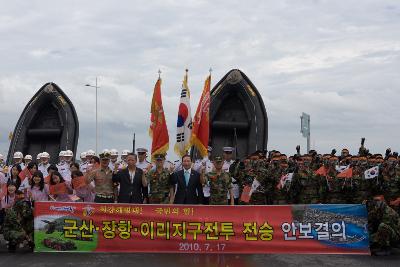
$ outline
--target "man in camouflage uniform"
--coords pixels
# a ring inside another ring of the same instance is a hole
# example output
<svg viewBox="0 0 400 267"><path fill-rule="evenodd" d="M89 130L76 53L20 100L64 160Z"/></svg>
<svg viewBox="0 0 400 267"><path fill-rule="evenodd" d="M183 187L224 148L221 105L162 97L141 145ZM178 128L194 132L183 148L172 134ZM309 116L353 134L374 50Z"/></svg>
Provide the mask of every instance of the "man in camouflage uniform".
<svg viewBox="0 0 400 267"><path fill-rule="evenodd" d="M170 173L168 169L164 168L165 155L161 154L157 154L155 157L156 168L151 169L146 175L147 181L149 185L150 189L149 196L149 204L166 204L170 203L170 197L172 193L172 188L170 185Z"/></svg>
<svg viewBox="0 0 400 267"><path fill-rule="evenodd" d="M330 189L329 182L330 177L334 177L336 174L336 172L333 167L330 167L330 162L329 160L331 156L331 154L326 154L322 155L319 155L319 160L318 169L314 171L315 178L317 183L319 183L319 202L322 203L327 203L328 199L327 200L328 194Z"/></svg>
<svg viewBox="0 0 400 267"><path fill-rule="evenodd" d="M311 162L312 158L308 155L304 155L298 162L299 166L298 172L294 174L293 180L291 185L291 189L293 193L294 202L297 204L314 204L320 202L320 198L319 194L320 190L320 186L319 177L316 176L310 167Z"/></svg>
<svg viewBox="0 0 400 267"><path fill-rule="evenodd" d="M242 161L234 163L231 169L231 175L232 175L237 178L236 179L238 183L239 187L240 195L241 196L243 192L245 187L252 187L253 182L257 175L255 170L256 162L257 158L258 160L258 156L250 155L247 158ZM248 205L250 204L241 200L239 201L240 205Z"/></svg>
<svg viewBox="0 0 400 267"><path fill-rule="evenodd" d="M334 155L330 155L332 156L329 159L329 164L328 175L327 177L328 181L329 189L327 197L327 203L332 204L345 204L346 200L343 192L344 178L338 178L337 175L336 166L338 163L338 157Z"/></svg>
<svg viewBox="0 0 400 267"><path fill-rule="evenodd" d="M3 231L4 239L9 242L8 248L10 252L15 252L17 246L25 241L27 241L31 249L35 248L34 247L33 238L33 214L31 206L29 202L23 200L23 193L20 198L14 205L12 208L6 210L5 218L3 226Z"/></svg>
<svg viewBox="0 0 400 267"><path fill-rule="evenodd" d="M351 166L353 166L353 181L354 193L352 199L352 203L355 204L361 204L366 198L367 190L365 181L364 176L364 171L359 161L359 157L357 156L352 156L351 161Z"/></svg>
<svg viewBox="0 0 400 267"><path fill-rule="evenodd" d="M400 211L399 207L400 201L400 178L399 174L400 174L397 163L397 158L392 155L388 155L387 161L385 162L383 170L383 175L382 186L384 193L384 197L387 202L396 212Z"/></svg>
<svg viewBox="0 0 400 267"><path fill-rule="evenodd" d="M354 176L353 171L353 165L351 165L351 156L343 157L343 155L339 165L338 166L337 170L343 172L347 172L351 171L351 176L341 177L342 183L342 187L343 203L348 204L355 204L354 201L354 196L356 193L357 188L356 188ZM342 151L342 155L346 153L347 149L346 151L344 148L345 152ZM341 169L342 167L348 169Z"/></svg>
<svg viewBox="0 0 400 267"><path fill-rule="evenodd" d="M265 158L264 160L258 152L256 156L253 155L252 163L255 174L253 181L254 183L254 179L258 181L255 182L259 182L259 186L255 188L253 182L252 184L254 192L251 194L250 203L252 205L264 205L268 204L272 205L274 196L275 187L274 176L268 177L267 162L266 164ZM278 164L279 167L279 161Z"/></svg>
<svg viewBox="0 0 400 267"><path fill-rule="evenodd" d="M366 162L363 157L360 157L360 159L363 159L361 165L365 167L363 174L365 181L367 199L371 199L375 196L379 195L383 195L382 186L383 174L382 176L383 166L379 166L379 174L377 177L369 179L365 179L365 175L364 172L369 169L378 165L380 160L378 154L374 155L370 155L366 157Z"/></svg>
<svg viewBox="0 0 400 267"><path fill-rule="evenodd" d="M213 164L215 169L212 171L205 174L204 184L209 185L210 189L210 194L209 205L227 205L227 194L231 195L230 196L230 205L234 205L234 199L232 189L232 183L231 178L228 171L227 173L222 169L223 165L223 158L217 155L214 159Z"/></svg>
<svg viewBox="0 0 400 267"><path fill-rule="evenodd" d="M288 193L290 189L291 183L291 181L287 181L282 187L278 186L278 182L279 183L282 176L288 174L289 172L289 168L288 161L286 155L281 155L280 160L279 168L277 168L275 172L272 172L273 178L270 180L274 180L275 184L274 190L273 204L276 205L282 205L290 203L289 195ZM273 165L274 159L274 158L271 160ZM269 191L266 193L269 194Z"/></svg>
<svg viewBox="0 0 400 267"><path fill-rule="evenodd" d="M398 214L383 201L378 199L375 199L367 201L368 219L368 227L370 235L370 242L371 252L375 255L389 255L390 253L391 247L397 245L400 240L400 218Z"/></svg>

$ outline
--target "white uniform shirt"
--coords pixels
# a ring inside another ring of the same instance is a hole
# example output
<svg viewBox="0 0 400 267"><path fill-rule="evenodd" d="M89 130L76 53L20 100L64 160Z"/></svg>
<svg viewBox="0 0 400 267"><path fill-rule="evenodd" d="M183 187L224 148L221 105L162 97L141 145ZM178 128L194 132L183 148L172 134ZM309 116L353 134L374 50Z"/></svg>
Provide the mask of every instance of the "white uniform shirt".
<svg viewBox="0 0 400 267"><path fill-rule="evenodd" d="M6 175L6 177L10 177L11 175L11 171L14 164L13 165L9 165L8 168L8 173L4 175ZM24 170L25 168L25 164L22 162L20 163L19 164L21 168L21 170Z"/></svg>
<svg viewBox="0 0 400 267"><path fill-rule="evenodd" d="M41 163L40 163L38 167L38 170L42 172L43 176L46 177L48 176L48 172L47 169L50 165L50 163L45 164L45 165Z"/></svg>
<svg viewBox="0 0 400 267"><path fill-rule="evenodd" d="M4 174L4 169L5 165L6 164L2 163L0 165L0 172L3 172Z"/></svg>
<svg viewBox="0 0 400 267"><path fill-rule="evenodd" d="M176 172L182 170L183 168L182 164L180 160L176 160L175 162L174 160L174 172Z"/></svg>
<svg viewBox="0 0 400 267"><path fill-rule="evenodd" d="M61 174L65 181L71 182L71 173L70 168L68 163L64 162L63 163L59 163L57 164L58 172Z"/></svg>
<svg viewBox="0 0 400 267"><path fill-rule="evenodd" d="M151 166L151 163L146 160L145 160L141 162L138 161L136 164L136 168L137 167L143 170L144 173L146 173L148 169L146 169L150 167L148 166Z"/></svg>
<svg viewBox="0 0 400 267"><path fill-rule="evenodd" d="M119 165L117 166L121 165L117 162L119 161L112 162L111 160L109 163L109 167L113 172L115 168L116 163L117 164Z"/></svg>
<svg viewBox="0 0 400 267"><path fill-rule="evenodd" d="M209 157L206 157L201 160L196 160L194 164L193 169L198 172L201 173L201 169L204 164L205 167L205 174L206 174L212 171L214 167L212 161L207 158ZM210 187L208 183L203 186L203 191L204 197L210 197Z"/></svg>
<svg viewBox="0 0 400 267"><path fill-rule="evenodd" d="M82 173L86 173L88 169L88 165L89 165L87 161L86 162L82 162L79 164L79 168Z"/></svg>

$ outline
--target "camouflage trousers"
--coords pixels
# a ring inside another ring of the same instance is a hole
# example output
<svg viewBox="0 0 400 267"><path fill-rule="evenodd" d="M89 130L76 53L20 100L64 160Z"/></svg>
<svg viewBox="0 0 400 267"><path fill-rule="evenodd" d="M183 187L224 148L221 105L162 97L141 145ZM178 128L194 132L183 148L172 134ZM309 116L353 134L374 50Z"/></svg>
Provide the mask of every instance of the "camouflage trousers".
<svg viewBox="0 0 400 267"><path fill-rule="evenodd" d="M328 195L327 203L332 204L345 204L345 201L341 193L339 192L340 193L334 192L330 192Z"/></svg>
<svg viewBox="0 0 400 267"><path fill-rule="evenodd" d="M165 197L157 195L151 195L153 196L149 196L149 204L169 204L169 198L167 197Z"/></svg>
<svg viewBox="0 0 400 267"><path fill-rule="evenodd" d="M266 193L258 192L254 192L251 196L250 201L250 205L266 205L267 203L267 198L265 194Z"/></svg>
<svg viewBox="0 0 400 267"><path fill-rule="evenodd" d="M392 246L394 244L395 244L400 241L400 237L392 227L384 223L380 223L376 232L371 234L370 237L371 248L377 248L379 249Z"/></svg>
<svg viewBox="0 0 400 267"><path fill-rule="evenodd" d="M273 201L273 205L283 205L288 204L286 193L287 192L283 192L279 191L277 193L276 191Z"/></svg>
<svg viewBox="0 0 400 267"><path fill-rule="evenodd" d="M315 204L320 203L319 196L316 194L308 194L302 193L304 194L300 194L298 198L299 204Z"/></svg>
<svg viewBox="0 0 400 267"><path fill-rule="evenodd" d="M3 232L4 239L8 241L9 241L10 244L15 245L22 243L25 240L33 241L33 234L31 234L27 235L25 232L20 229L16 229L14 230L8 230Z"/></svg>

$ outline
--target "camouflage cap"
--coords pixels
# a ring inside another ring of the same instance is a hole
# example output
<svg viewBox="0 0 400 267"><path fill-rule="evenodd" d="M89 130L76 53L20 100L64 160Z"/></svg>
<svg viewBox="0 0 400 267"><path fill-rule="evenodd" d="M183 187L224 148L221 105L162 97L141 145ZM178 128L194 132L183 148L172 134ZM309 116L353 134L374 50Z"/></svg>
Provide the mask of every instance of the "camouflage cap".
<svg viewBox="0 0 400 267"><path fill-rule="evenodd" d="M222 162L223 160L224 159L220 156L215 156L213 160L216 162Z"/></svg>

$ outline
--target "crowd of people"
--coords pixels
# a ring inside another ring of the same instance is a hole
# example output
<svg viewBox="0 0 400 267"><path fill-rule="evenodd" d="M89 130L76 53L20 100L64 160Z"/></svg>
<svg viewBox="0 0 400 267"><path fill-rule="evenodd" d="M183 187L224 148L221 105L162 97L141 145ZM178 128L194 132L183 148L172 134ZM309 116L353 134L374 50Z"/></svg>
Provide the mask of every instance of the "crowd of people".
<svg viewBox="0 0 400 267"><path fill-rule="evenodd" d="M14 153L14 163L6 167L0 154L0 223L4 236L9 242L9 251L14 251L24 235L26 242L32 246L32 238L27 235L11 234L10 227L14 229L17 218L28 218L32 215L25 206L36 201L77 201L103 203L178 204L229 205L272 205L295 204L367 204L371 247L378 254L389 254L391 248L400 242L400 221L399 217L400 191L400 156L388 148L385 154L372 154L365 148L363 139L357 155L351 155L345 147L338 156L335 150L328 154L320 154L314 150L302 155L298 146L294 155L288 156L278 151L257 151L243 159L234 159L234 147L224 147L222 151L214 151L215 156L211 158L212 148L208 147L209 157L193 161L190 155L183 156L181 160L174 162L167 161L165 154L153 155L151 162L147 160L147 150L139 147L135 153L124 149L119 160L118 150L105 150L97 156L93 150L81 153L79 164L74 161L72 151L60 151L58 164L49 164L50 157L47 152L40 153L34 161L30 155L23 156L21 152Z"/></svg>

